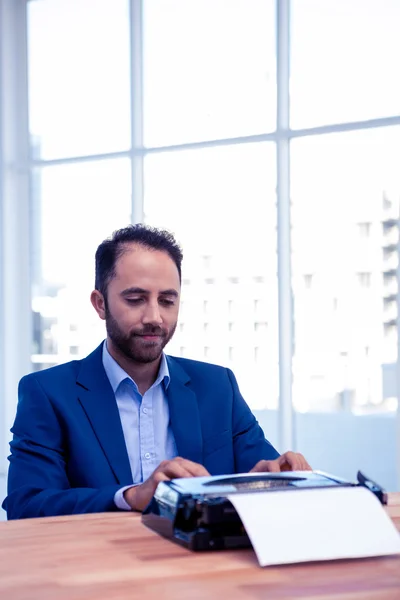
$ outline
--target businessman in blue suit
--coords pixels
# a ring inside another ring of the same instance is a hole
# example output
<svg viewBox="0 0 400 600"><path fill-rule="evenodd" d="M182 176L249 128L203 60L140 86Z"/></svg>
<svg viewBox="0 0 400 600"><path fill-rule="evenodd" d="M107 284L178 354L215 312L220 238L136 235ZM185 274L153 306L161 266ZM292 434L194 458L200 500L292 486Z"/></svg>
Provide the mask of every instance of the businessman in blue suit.
<svg viewBox="0 0 400 600"><path fill-rule="evenodd" d="M310 468L303 455L291 452L280 455L267 440L240 393L233 372L223 367L165 355L163 349L173 335L177 324L180 296L182 251L170 233L141 225L133 225L116 232L97 248L95 289L91 295L91 301L100 318L106 322L107 339L89 357L25 376L19 384L19 400L13 432L8 480L8 495L3 504L9 519L121 510L144 510L160 481L173 478L255 471L301 470Z"/></svg>

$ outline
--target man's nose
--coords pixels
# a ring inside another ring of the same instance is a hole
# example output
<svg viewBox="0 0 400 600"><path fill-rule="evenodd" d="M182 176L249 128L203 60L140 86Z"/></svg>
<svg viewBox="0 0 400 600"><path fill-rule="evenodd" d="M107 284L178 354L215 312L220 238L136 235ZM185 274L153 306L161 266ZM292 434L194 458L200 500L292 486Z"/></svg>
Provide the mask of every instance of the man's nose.
<svg viewBox="0 0 400 600"><path fill-rule="evenodd" d="M149 302L146 307L145 311L143 315L142 322L146 324L149 323L161 325L163 321L160 313L160 309L158 303L151 303Z"/></svg>

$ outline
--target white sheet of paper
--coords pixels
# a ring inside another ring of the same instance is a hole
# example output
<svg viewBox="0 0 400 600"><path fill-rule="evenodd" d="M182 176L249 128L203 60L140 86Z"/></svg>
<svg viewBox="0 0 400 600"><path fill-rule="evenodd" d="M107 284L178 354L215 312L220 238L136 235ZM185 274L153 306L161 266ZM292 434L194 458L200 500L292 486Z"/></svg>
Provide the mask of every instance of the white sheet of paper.
<svg viewBox="0 0 400 600"><path fill-rule="evenodd" d="M367 489L360 487L338 487L321 489L263 492L243 494L233 494L228 496L239 515L251 541L261 566L319 560L366 557L400 553L400 536L394 525L377 498Z"/></svg>

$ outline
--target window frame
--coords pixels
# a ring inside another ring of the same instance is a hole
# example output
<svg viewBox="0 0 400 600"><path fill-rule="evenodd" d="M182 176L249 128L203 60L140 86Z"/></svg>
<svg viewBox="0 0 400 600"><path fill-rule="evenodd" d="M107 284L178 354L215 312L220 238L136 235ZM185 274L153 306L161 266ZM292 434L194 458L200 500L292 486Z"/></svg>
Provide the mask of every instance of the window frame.
<svg viewBox="0 0 400 600"><path fill-rule="evenodd" d="M296 130L290 129L290 0L275 0L276 29L277 101L276 127L275 132L239 138L210 140L167 147L143 147L143 4L144 0L129 0L130 60L131 147L127 152L48 160L40 160L31 155L29 147L27 59L27 4L36 0L0 0L0 139L0 331L5 332L0 337L0 398L7 399L4 403L0 402L0 421L6 425L0 428L0 447L7 455L9 430L16 406L16 387L19 379L30 370L32 348L30 314L31 292L28 268L30 251L29 240L30 173L34 168L56 164L96 160L124 155L131 160L132 194L131 221L138 222L143 221L143 160L148 154L223 145L270 141L276 144L277 164L277 233L279 337L279 446L283 449L296 448L292 401L293 343L293 313L291 247L290 164L290 141L298 137L400 125L400 115L351 123L341 123ZM398 470L400 474L400 408L398 415ZM6 461L0 460L0 473L6 471ZM18 111L10 111L10 106L18 107ZM399 361L397 367L400 382Z"/></svg>

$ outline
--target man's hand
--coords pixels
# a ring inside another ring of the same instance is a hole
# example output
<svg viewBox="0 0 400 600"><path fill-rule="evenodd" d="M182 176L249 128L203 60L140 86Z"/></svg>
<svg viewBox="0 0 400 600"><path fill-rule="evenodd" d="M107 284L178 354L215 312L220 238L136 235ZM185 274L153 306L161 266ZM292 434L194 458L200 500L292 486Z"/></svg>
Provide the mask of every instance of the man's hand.
<svg viewBox="0 0 400 600"><path fill-rule="evenodd" d="M302 454L292 452L288 451L275 460L261 460L252 468L250 472L271 472L294 471L312 470L312 469Z"/></svg>
<svg viewBox="0 0 400 600"><path fill-rule="evenodd" d="M124 498L134 511L143 511L153 496L159 482L177 478L181 478L201 476L209 476L208 471L201 465L186 459L179 457L161 462L152 474L143 484L129 488L123 494Z"/></svg>

